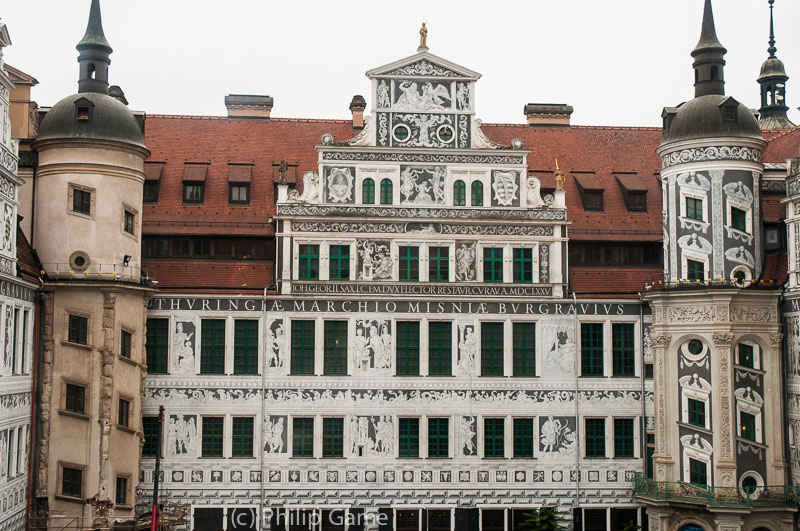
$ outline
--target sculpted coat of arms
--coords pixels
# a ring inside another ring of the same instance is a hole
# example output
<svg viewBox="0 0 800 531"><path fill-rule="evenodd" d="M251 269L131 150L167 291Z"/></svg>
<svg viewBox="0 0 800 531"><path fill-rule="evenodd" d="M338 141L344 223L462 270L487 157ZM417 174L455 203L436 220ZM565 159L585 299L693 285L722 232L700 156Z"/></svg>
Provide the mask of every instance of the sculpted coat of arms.
<svg viewBox="0 0 800 531"><path fill-rule="evenodd" d="M350 202L352 198L354 176L350 168L331 168L327 181L328 195L329 200L334 203L341 203Z"/></svg>

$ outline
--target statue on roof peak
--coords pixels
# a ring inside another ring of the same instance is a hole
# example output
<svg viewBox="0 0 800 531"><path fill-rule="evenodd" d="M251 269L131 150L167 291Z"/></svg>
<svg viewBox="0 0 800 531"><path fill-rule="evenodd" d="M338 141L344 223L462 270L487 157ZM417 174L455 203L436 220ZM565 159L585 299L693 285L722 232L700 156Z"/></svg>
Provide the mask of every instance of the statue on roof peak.
<svg viewBox="0 0 800 531"><path fill-rule="evenodd" d="M426 26L426 22L423 22L421 27L419 31L420 37L420 41L418 51L428 51L427 42L427 37L428 31Z"/></svg>

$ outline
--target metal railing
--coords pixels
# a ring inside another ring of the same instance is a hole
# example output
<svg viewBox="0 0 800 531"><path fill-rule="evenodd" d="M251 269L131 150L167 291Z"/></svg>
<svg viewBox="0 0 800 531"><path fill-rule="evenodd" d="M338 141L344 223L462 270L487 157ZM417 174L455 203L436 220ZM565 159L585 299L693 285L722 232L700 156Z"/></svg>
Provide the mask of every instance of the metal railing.
<svg viewBox="0 0 800 531"><path fill-rule="evenodd" d="M658 481L640 476L635 479L635 495L640 498L655 501L667 501L721 507L727 506L748 507L780 506L800 504L800 486L766 486L754 488L702 486L683 482L672 482Z"/></svg>
<svg viewBox="0 0 800 531"><path fill-rule="evenodd" d="M118 264L91 264L84 269L75 269L66 263L43 263L39 274L43 280L73 281L92 281L121 282L144 285L150 285L151 279L146 271L140 268Z"/></svg>

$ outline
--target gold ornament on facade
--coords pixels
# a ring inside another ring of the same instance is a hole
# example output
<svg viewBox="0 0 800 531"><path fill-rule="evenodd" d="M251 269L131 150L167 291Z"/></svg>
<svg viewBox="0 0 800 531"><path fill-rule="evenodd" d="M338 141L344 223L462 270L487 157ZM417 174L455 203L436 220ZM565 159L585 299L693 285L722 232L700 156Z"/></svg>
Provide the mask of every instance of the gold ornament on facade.
<svg viewBox="0 0 800 531"><path fill-rule="evenodd" d="M421 27L419 31L420 38L418 51L428 50L427 43L427 39L428 31L426 26L426 22L423 22Z"/></svg>
<svg viewBox="0 0 800 531"><path fill-rule="evenodd" d="M555 159L556 170L555 171L556 187L556 191L564 191L564 175L559 166L557 159Z"/></svg>

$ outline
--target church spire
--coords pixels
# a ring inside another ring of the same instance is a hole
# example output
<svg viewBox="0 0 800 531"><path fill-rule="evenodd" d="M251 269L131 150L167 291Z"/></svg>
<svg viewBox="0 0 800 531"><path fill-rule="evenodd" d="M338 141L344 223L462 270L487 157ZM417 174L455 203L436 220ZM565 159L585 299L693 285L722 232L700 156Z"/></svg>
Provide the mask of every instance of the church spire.
<svg viewBox="0 0 800 531"><path fill-rule="evenodd" d="M786 83L789 78L786 74L783 62L775 55L777 51L774 30L774 0L768 0L770 9L770 31L768 52L769 56L762 65L758 79L761 95L761 106L759 110L759 124L762 129L786 129L794 127L787 114L789 108L786 103Z"/></svg>
<svg viewBox="0 0 800 531"><path fill-rule="evenodd" d="M78 61L80 66L79 73L79 92L95 92L107 94L108 90L108 68L110 64L110 55L113 50L106 39L103 30L99 0L92 0L87 27L85 34L76 47L79 53Z"/></svg>
<svg viewBox="0 0 800 531"><path fill-rule="evenodd" d="M775 0L769 0L770 16L770 27L769 46L768 50L769 58L774 58L776 53L777 49L775 45L776 43L774 33L774 21L773 16L774 2Z"/></svg>
<svg viewBox="0 0 800 531"><path fill-rule="evenodd" d="M711 0L705 0L703 19L700 39L691 54L694 59L693 65L695 72L695 97L707 95L724 95L724 56L727 51L717 38Z"/></svg>

